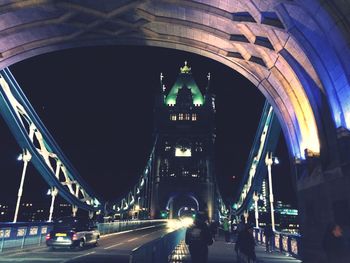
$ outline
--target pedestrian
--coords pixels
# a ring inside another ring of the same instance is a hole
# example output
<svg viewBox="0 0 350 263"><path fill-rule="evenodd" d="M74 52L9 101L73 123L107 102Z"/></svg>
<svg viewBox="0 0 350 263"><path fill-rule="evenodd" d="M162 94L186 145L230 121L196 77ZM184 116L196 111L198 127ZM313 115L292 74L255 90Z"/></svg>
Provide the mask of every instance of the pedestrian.
<svg viewBox="0 0 350 263"><path fill-rule="evenodd" d="M329 224L326 230L323 241L323 247L327 257L327 262L330 263L348 263L349 258L347 254L348 248L346 247L346 243L345 239L343 235L343 231L342 227L338 224L332 223L333 224Z"/></svg>
<svg viewBox="0 0 350 263"><path fill-rule="evenodd" d="M271 224L268 223L265 227L264 230L265 239L266 251L268 253L273 251L273 241L274 233Z"/></svg>
<svg viewBox="0 0 350 263"><path fill-rule="evenodd" d="M185 242L188 246L191 257L192 263L206 263L208 260L208 245L212 245L213 241L209 228L205 222L205 218L203 214L197 212L193 225L187 228L185 239Z"/></svg>
<svg viewBox="0 0 350 263"><path fill-rule="evenodd" d="M253 226L249 225L246 225L245 230L240 232L238 235L237 240L235 247L235 248L237 255L238 262L240 262L240 258L244 257L245 258L247 263L252 263L256 261L255 246L255 240L253 234Z"/></svg>
<svg viewBox="0 0 350 263"><path fill-rule="evenodd" d="M238 234L243 231L245 230L246 226L245 220L244 216L241 216L241 219L238 225L237 226L237 234Z"/></svg>
<svg viewBox="0 0 350 263"><path fill-rule="evenodd" d="M223 221L223 229L225 237L225 240L228 244L230 241L230 227L229 220L226 216Z"/></svg>
<svg viewBox="0 0 350 263"><path fill-rule="evenodd" d="M236 254L237 258L237 262L240 262L241 254L240 256L240 251L242 244L242 236L244 232L244 229L238 232L237 230L237 235L235 247L234 247Z"/></svg>
<svg viewBox="0 0 350 263"><path fill-rule="evenodd" d="M214 241L217 233L217 231L218 225L216 221L214 220L213 219L209 226L210 232L212 236L212 237Z"/></svg>

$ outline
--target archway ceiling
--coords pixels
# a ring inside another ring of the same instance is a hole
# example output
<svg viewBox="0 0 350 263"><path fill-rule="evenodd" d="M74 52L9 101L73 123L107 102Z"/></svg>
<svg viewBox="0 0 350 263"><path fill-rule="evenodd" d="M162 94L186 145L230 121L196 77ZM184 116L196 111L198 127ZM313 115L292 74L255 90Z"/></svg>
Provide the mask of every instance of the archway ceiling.
<svg viewBox="0 0 350 263"><path fill-rule="evenodd" d="M296 157L303 158L305 148L317 154L320 150L318 123L313 109L300 78L301 73L296 72L295 65L301 67L316 89L325 92L320 78L312 62L305 53L305 49L290 31L292 20L297 19L309 27L318 27L312 18L306 18L302 7L294 1L280 0L208 1L193 1L173 0L153 1L137 0L101 1L86 0L56 1L42 0L16 1L4 0L0 5L0 69L17 62L36 55L70 47L121 44L157 46L188 51L208 57L223 63L242 74L254 83L272 103L280 120L292 154Z"/></svg>

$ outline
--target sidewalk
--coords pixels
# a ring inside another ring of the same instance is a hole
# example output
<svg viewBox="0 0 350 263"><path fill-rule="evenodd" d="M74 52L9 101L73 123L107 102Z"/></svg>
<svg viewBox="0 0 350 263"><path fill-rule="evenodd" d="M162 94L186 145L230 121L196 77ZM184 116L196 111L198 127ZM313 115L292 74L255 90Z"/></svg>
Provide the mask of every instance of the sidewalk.
<svg viewBox="0 0 350 263"><path fill-rule="evenodd" d="M234 249L234 243L226 243L223 238L219 237L213 244L212 246L209 246L209 256L208 263L237 263L237 258ZM301 263L301 261L278 252L270 253L266 253L263 246L258 245L256 248L257 263L270 263L268 262L277 263ZM172 263L189 263L191 262L189 253L186 245L182 242L176 249L170 261Z"/></svg>

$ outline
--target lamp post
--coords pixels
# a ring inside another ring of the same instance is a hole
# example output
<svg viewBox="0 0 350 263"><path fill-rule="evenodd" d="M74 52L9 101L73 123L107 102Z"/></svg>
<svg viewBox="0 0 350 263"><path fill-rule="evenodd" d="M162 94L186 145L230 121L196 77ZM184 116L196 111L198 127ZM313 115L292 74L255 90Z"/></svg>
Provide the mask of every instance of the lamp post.
<svg viewBox="0 0 350 263"><path fill-rule="evenodd" d="M52 217L54 209L54 207L55 197L56 197L58 193L58 189L55 187L51 187L53 188L49 190L49 194L50 194L52 198L51 199L51 203L49 213L49 217L48 221L50 222L52 221Z"/></svg>
<svg viewBox="0 0 350 263"><path fill-rule="evenodd" d="M274 201L272 185L272 181L271 168L272 164L277 164L279 163L277 158L272 156L272 154L273 153L269 152L266 154L265 163L266 165L268 170L268 174L269 192L270 209L271 215L271 223L273 231L275 231L275 226L274 209L274 204L273 206Z"/></svg>
<svg viewBox="0 0 350 263"><path fill-rule="evenodd" d="M49 220L47 221L51 222L52 220L52 215L53 215L55 199L58 193L58 189L57 188L53 186L48 192L48 195L51 195L51 203L49 213ZM59 175L61 168L61 163L62 162L58 161L56 167L55 176L59 181Z"/></svg>
<svg viewBox="0 0 350 263"><path fill-rule="evenodd" d="M23 149L23 153L18 157L18 160L22 160L24 164L23 163L23 167L21 179L19 188L15 212L14 216L13 223L16 223L17 221L18 213L21 199L23 191L23 186L26 173L27 166L29 161L30 161L32 156L31 156L30 152L26 149Z"/></svg>
<svg viewBox="0 0 350 263"><path fill-rule="evenodd" d="M259 228L259 219L258 204L259 197L257 193L255 191L253 194L253 198L255 205L255 218L256 228Z"/></svg>
<svg viewBox="0 0 350 263"><path fill-rule="evenodd" d="M244 223L247 224L248 222L248 220L249 214L247 210L246 209L243 213L243 214L245 221Z"/></svg>
<svg viewBox="0 0 350 263"><path fill-rule="evenodd" d="M78 209L78 207L74 205L72 205L72 216L75 217L76 217Z"/></svg>

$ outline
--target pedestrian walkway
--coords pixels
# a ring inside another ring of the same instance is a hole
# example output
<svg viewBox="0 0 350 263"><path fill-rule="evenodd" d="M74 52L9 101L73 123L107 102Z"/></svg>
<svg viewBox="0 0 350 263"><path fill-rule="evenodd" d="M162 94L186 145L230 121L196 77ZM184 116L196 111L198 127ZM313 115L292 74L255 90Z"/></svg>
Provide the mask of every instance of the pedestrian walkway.
<svg viewBox="0 0 350 263"><path fill-rule="evenodd" d="M238 263L237 260L236 254L234 250L234 243L226 243L223 238L219 238L213 245L209 247L209 258L208 263ZM265 247L259 245L256 247L257 263L301 263L301 261L289 256L283 254L278 252L268 253L265 252ZM174 252L171 258L170 263L191 263L189 252L184 242L181 242Z"/></svg>

